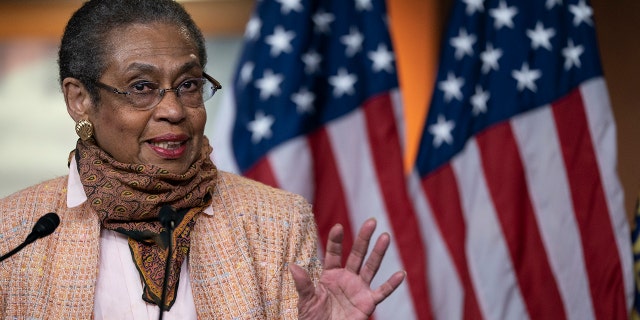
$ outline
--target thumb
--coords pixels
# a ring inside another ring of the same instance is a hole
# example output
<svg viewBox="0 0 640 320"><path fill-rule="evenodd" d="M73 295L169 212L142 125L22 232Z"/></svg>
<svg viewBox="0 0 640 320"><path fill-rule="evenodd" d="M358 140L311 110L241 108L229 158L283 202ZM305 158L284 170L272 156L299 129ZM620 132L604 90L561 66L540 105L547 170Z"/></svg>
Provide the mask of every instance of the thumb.
<svg viewBox="0 0 640 320"><path fill-rule="evenodd" d="M291 272L294 283L299 296L299 303L307 302L312 299L315 293L315 288L313 283L311 279L306 270L301 267L293 263L289 265L289 271Z"/></svg>

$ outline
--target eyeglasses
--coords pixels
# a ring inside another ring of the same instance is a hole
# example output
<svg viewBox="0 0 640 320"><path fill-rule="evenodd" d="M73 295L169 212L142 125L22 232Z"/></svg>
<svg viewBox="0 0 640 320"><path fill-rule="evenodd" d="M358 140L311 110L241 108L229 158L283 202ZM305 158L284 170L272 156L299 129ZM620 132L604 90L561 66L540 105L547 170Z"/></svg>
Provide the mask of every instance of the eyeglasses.
<svg viewBox="0 0 640 320"><path fill-rule="evenodd" d="M212 77L203 72L203 77L187 79L175 88L160 89L158 83L143 81L132 84L123 91L95 80L95 85L100 88L116 94L123 95L135 109L144 110L148 110L153 108L158 105L167 91L173 91L180 102L186 106L196 108L202 106L204 102L211 98L216 92L222 88L220 83Z"/></svg>

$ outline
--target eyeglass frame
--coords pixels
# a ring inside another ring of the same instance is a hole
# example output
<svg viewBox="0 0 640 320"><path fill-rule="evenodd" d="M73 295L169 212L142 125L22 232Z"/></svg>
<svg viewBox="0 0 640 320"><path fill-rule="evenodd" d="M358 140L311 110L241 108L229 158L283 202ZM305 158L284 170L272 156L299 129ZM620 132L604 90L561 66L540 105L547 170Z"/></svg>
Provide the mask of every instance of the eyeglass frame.
<svg viewBox="0 0 640 320"><path fill-rule="evenodd" d="M164 96L167 91L172 91L176 93L176 97L180 97L179 91L180 86L190 79L181 82L176 88L158 88L154 90L158 90L158 95L160 98L156 103L149 106L143 108L139 107L134 107L135 109L140 110L150 110L156 107L162 100ZM93 82L98 88L106 90L115 94L129 96L136 93L131 92L127 91L122 91L112 86L103 83L97 80L93 81ZM217 91L222 89L221 83L214 78L207 74L208 73L203 72L203 76L198 78L203 79L213 84L213 92L207 100L214 96ZM199 77L191 78L192 79L196 79ZM154 82L149 81L150 83Z"/></svg>

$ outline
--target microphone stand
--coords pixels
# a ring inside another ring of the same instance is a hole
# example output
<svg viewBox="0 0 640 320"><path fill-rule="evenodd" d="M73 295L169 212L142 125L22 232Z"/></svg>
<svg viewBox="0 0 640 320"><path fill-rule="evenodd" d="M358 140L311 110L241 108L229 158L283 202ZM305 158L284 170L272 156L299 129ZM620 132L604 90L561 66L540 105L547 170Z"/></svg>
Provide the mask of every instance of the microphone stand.
<svg viewBox="0 0 640 320"><path fill-rule="evenodd" d="M173 246L172 235L175 227L176 213L174 209L169 206L164 206L160 209L159 218L161 224L165 227L168 240L168 254L166 260L164 277L162 291L161 295L159 320L163 320L163 315L165 310L166 294L168 287L169 276L171 268L171 259L173 250Z"/></svg>

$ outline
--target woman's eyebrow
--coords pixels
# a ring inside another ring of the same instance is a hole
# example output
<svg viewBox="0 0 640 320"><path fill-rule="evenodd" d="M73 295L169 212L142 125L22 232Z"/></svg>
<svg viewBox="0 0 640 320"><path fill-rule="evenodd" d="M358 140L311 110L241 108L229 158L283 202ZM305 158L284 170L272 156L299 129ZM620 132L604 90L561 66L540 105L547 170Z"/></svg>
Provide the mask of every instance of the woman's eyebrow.
<svg viewBox="0 0 640 320"><path fill-rule="evenodd" d="M124 70L126 71L130 71L134 70L135 71L139 71L147 73L156 72L159 70L156 66L150 64L137 62L135 62L131 64Z"/></svg>
<svg viewBox="0 0 640 320"><path fill-rule="evenodd" d="M179 73L183 73L191 70L194 68L201 68L203 69L199 62L200 61L191 61L186 63L179 69Z"/></svg>
<svg viewBox="0 0 640 320"><path fill-rule="evenodd" d="M139 72L150 73L159 71L159 68L156 66L151 64L138 62L134 62L127 67L124 71L130 71L134 70ZM191 70L196 67L201 68L199 61L191 61L186 63L179 67L178 72L180 74Z"/></svg>

